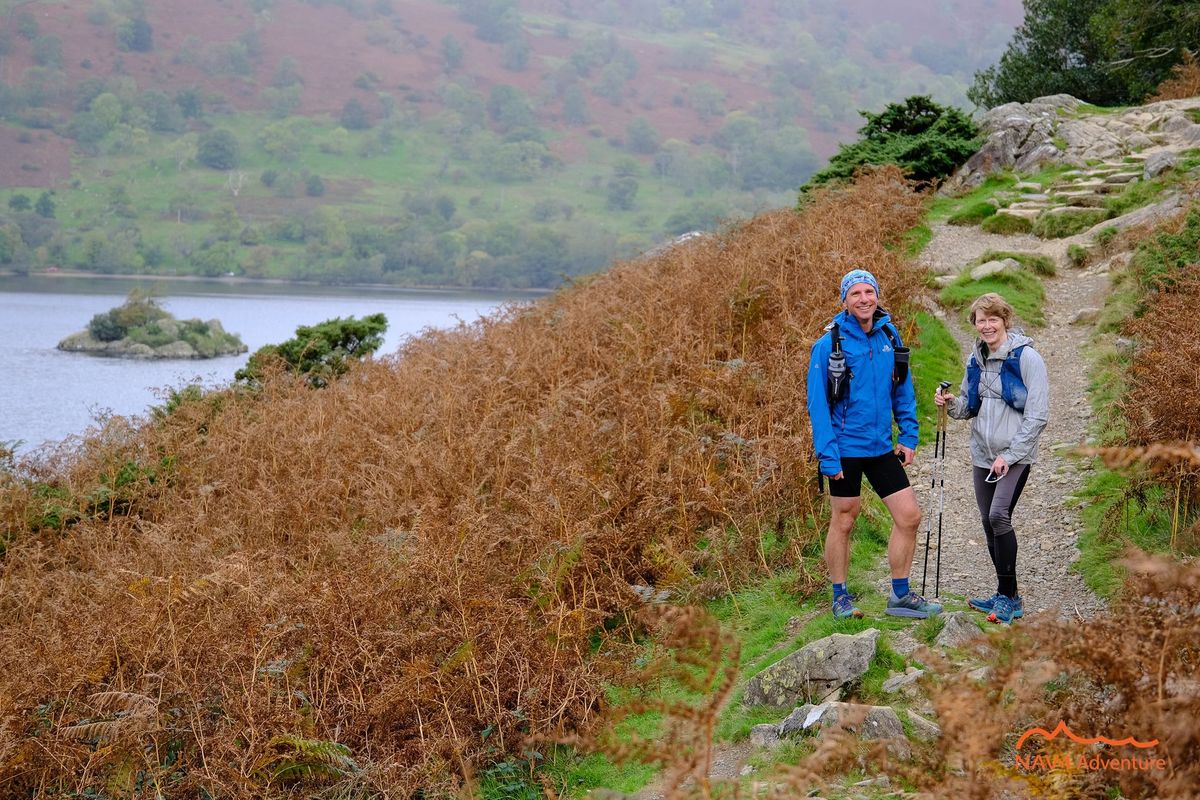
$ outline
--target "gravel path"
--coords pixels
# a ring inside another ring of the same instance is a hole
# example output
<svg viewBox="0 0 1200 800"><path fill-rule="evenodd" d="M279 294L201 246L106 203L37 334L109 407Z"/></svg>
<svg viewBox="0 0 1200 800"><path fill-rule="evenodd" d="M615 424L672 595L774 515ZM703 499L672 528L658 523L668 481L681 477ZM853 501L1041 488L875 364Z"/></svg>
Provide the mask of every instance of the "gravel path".
<svg viewBox="0 0 1200 800"><path fill-rule="evenodd" d="M1101 307L1109 286L1107 275L1063 267L1068 240L1044 241L1028 235L1006 236L982 233L978 228L939 225L922 257L935 273L952 273L990 249L1041 253L1052 256L1059 265L1059 276L1046 279L1046 327L1026 330L1048 365L1051 396L1051 417L1041 439L1038 458L1014 515L1018 539L1018 580L1027 614L1053 612L1070 617L1090 617L1105 608L1103 602L1088 590L1071 566L1078 558L1077 538L1083 527L1078 509L1070 503L1084 482L1086 465L1066 454L1087 437L1091 412L1087 397L1087 361L1081 350L1095 335L1092 325L1070 325L1069 320L1080 308ZM940 593L966 596L989 595L995 590L994 575L973 494L969 452L969 422L950 420L946 456ZM916 471L910 472L926 515L932 507L935 546L937 493L931 493L932 446L919 451ZM974 338L974 330L950 313L944 318L958 341L964 360ZM924 554L925 522L919 533L917 560L913 573L919 584ZM927 593L932 596L936 551L931 549ZM947 377L957 392L962 372Z"/></svg>

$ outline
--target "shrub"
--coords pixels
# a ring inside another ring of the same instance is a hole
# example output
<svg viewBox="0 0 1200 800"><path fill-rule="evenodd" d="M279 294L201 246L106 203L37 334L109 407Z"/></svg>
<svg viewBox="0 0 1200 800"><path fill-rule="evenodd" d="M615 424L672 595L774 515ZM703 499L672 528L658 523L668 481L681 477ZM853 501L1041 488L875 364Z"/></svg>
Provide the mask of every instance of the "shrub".
<svg viewBox="0 0 1200 800"><path fill-rule="evenodd" d="M1104 209L1082 209L1066 211L1058 213L1044 213L1039 216L1032 228L1033 234L1042 238L1063 238L1080 233L1109 218L1109 212Z"/></svg>
<svg viewBox="0 0 1200 800"><path fill-rule="evenodd" d="M1068 247L1067 254L1068 258L1075 268L1081 268L1087 264L1090 254L1087 248L1077 244L1072 244Z"/></svg>
<svg viewBox="0 0 1200 800"><path fill-rule="evenodd" d="M88 324L88 329L92 337L99 341L106 342L116 341L125 337L127 331L116 319L112 310L94 316Z"/></svg>
<svg viewBox="0 0 1200 800"><path fill-rule="evenodd" d="M880 113L858 112L868 121L858 132L862 138L853 144L840 146L838 153L829 161L829 166L812 177L805 189L833 180L845 180L866 165L894 164L905 170L918 182L929 183L948 176L978 150L978 128L968 115L953 107L939 105L928 96L911 96L901 104L890 104Z"/></svg>
<svg viewBox="0 0 1200 800"><path fill-rule="evenodd" d="M237 380L253 384L259 382L272 361L280 362L294 373L305 377L311 386L319 388L346 372L353 361L360 360L374 352L382 343L387 324L385 315L378 313L358 320L353 317L332 319L313 326L299 326L295 337L280 344L266 346L253 353L245 367L236 373Z"/></svg>
<svg viewBox="0 0 1200 800"><path fill-rule="evenodd" d="M983 231L996 234L1009 235L1029 233L1033 230L1033 222L1026 218L1008 214L995 214L984 219L980 226Z"/></svg>
<svg viewBox="0 0 1200 800"><path fill-rule="evenodd" d="M1159 101L1191 98L1200 95L1200 62L1192 52L1185 52L1182 61L1173 68L1171 77L1160 84L1151 100L1155 102Z"/></svg>

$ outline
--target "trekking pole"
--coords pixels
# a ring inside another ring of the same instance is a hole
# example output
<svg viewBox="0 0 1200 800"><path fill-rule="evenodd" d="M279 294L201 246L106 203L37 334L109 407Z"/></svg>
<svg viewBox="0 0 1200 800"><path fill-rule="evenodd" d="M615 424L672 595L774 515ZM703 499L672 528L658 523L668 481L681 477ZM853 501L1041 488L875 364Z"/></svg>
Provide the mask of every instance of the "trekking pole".
<svg viewBox="0 0 1200 800"><path fill-rule="evenodd" d="M944 459L939 459L939 451L944 450L943 435L943 407L938 408L938 419L935 428L935 443L933 453L933 462L931 468L931 481L929 499L929 512L926 522L926 538L924 550L924 559L921 594L925 595L926 591L929 551L932 534L933 518L933 510L932 503L934 490L937 486L941 469L944 465ZM939 383L938 392L940 393L950 386L949 382L944 382ZM939 546L940 544L940 515L939 517ZM940 568L940 547L938 556Z"/></svg>
<svg viewBox="0 0 1200 800"><path fill-rule="evenodd" d="M938 462L940 466L939 471L939 499L938 522L938 535L935 574L935 590L934 597L940 597L940 560L942 541L944 503L944 478L946 447L948 435L947 409L944 404L938 408L938 431L940 435L941 453ZM939 386L939 391L943 392L950 386L949 382L942 382Z"/></svg>

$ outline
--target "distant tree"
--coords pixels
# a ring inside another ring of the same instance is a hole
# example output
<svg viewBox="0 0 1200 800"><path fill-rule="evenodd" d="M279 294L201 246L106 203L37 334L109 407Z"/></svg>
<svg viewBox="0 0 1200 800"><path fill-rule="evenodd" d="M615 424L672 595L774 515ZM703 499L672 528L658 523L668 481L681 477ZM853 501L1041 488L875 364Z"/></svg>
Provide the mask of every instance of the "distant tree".
<svg viewBox="0 0 1200 800"><path fill-rule="evenodd" d="M40 29L36 18L30 11L22 11L17 14L17 31L20 36L31 41L37 37Z"/></svg>
<svg viewBox="0 0 1200 800"><path fill-rule="evenodd" d="M29 211L32 207L32 202L28 196L22 193L16 193L9 198L8 202L8 206L12 211L21 212Z"/></svg>
<svg viewBox="0 0 1200 800"><path fill-rule="evenodd" d="M464 50L463 46L459 40L451 34L446 34L441 41L440 51L444 67L447 71L452 71L457 69L461 66L464 56Z"/></svg>
<svg viewBox="0 0 1200 800"><path fill-rule="evenodd" d="M868 121L858 132L862 138L857 142L841 146L826 168L814 176L804 189L832 180L849 178L863 165L895 164L905 169L918 181L930 182L949 175L978 148L978 128L966 114L956 108L938 105L929 96L911 96L902 103L889 104L881 113L859 112Z"/></svg>
<svg viewBox="0 0 1200 800"><path fill-rule="evenodd" d="M203 114L203 97L199 89L195 87L186 87L176 92L175 100L185 118L199 119Z"/></svg>
<svg viewBox="0 0 1200 800"><path fill-rule="evenodd" d="M588 124L591 119L587 106L586 98L578 86L572 85L565 90L563 97L563 116L565 121L571 125L579 126Z"/></svg>
<svg viewBox="0 0 1200 800"><path fill-rule="evenodd" d="M35 38L32 44L32 56L35 63L41 67L61 68L63 64L62 39L55 35L46 35Z"/></svg>
<svg viewBox="0 0 1200 800"><path fill-rule="evenodd" d="M522 24L517 0L459 0L458 4L462 18L475 26L476 35L479 39L490 42L507 42L519 36Z"/></svg>
<svg viewBox="0 0 1200 800"><path fill-rule="evenodd" d="M149 52L153 50L153 31L151 26L144 17L138 16L122 23L116 28L115 35L118 48L124 51L143 52Z"/></svg>
<svg viewBox="0 0 1200 800"><path fill-rule="evenodd" d="M503 130L533 126L535 122L534 112L526 93L517 87L505 84L498 84L491 89L487 105L488 112L493 121Z"/></svg>
<svg viewBox="0 0 1200 800"><path fill-rule="evenodd" d="M684 233L697 230L704 231L714 231L722 220L729 215L729 209L720 202L713 200L697 200L682 208L677 209L669 216L664 224L664 232L672 236L677 236Z"/></svg>
<svg viewBox="0 0 1200 800"><path fill-rule="evenodd" d="M638 181L631 177L614 177L608 181L606 198L608 208L615 210L628 210L633 208L636 195L639 188Z"/></svg>
<svg viewBox="0 0 1200 800"><path fill-rule="evenodd" d="M725 102L725 94L720 88L707 81L701 81L691 86L687 92L688 102L692 109L703 118L706 119L724 114Z"/></svg>
<svg viewBox="0 0 1200 800"><path fill-rule="evenodd" d="M238 165L240 158L240 149L237 139L230 131L223 129L216 129L202 133L199 137L197 143L197 161L204 165L213 169L224 170L232 169Z"/></svg>
<svg viewBox="0 0 1200 800"><path fill-rule="evenodd" d="M292 117L287 119L269 123L261 129L258 138L259 143L268 154L283 161L290 162L298 159L307 143L307 121L301 118Z"/></svg>
<svg viewBox="0 0 1200 800"><path fill-rule="evenodd" d="M625 141L627 147L634 153L650 155L654 153L659 149L660 137L658 133L645 118L638 116L627 127Z"/></svg>
<svg viewBox="0 0 1200 800"><path fill-rule="evenodd" d="M305 191L308 196L313 197L318 197L323 196L326 190L325 185L319 175L312 174L306 179L305 186Z"/></svg>
<svg viewBox="0 0 1200 800"><path fill-rule="evenodd" d="M351 98L344 103L340 118L340 124L348 130L365 130L370 128L372 123L369 113L363 104L356 98Z"/></svg>
<svg viewBox="0 0 1200 800"><path fill-rule="evenodd" d="M23 243L20 229L17 225L9 224L0 224L0 264L10 264L14 262L23 248Z"/></svg>
<svg viewBox="0 0 1200 800"><path fill-rule="evenodd" d="M268 107L271 116L276 119L285 119L298 111L302 104L302 86L298 83L282 88L266 87L262 92L262 98Z"/></svg>
<svg viewBox="0 0 1200 800"><path fill-rule="evenodd" d="M298 62L290 56L286 56L278 62L272 77L271 85L277 89L281 89L296 85L302 85L304 82L299 72Z"/></svg>
<svg viewBox="0 0 1200 800"><path fill-rule="evenodd" d="M531 53L531 47L524 37L519 37L506 42L502 48L501 63L504 68L514 71L524 71L528 65Z"/></svg>
<svg viewBox="0 0 1200 800"><path fill-rule="evenodd" d="M45 219L54 219L56 214L56 204L53 199L52 193L48 191L43 191L34 205L34 210L37 215Z"/></svg>
<svg viewBox="0 0 1200 800"><path fill-rule="evenodd" d="M313 326L298 326L295 337L277 345L267 345L251 355L245 368L238 370L234 379L253 385L258 384L273 362L302 377L314 388L322 388L347 372L352 364L367 357L382 345L387 326L386 315L379 313L357 319L353 317L331 319Z"/></svg>

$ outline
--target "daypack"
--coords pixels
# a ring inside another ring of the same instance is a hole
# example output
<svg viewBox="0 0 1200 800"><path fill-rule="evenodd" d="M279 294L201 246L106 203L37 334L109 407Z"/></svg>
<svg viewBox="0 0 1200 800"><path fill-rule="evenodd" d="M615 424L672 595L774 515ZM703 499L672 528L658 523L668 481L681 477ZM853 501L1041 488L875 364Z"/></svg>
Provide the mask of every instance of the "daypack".
<svg viewBox="0 0 1200 800"><path fill-rule="evenodd" d="M845 357L842 351L839 323L835 322L830 325L831 343L831 352L828 359L827 397L831 406L842 400L848 387L850 376L846 367ZM892 346L894 358L892 379L893 387L903 382L908 376L910 353L910 348L905 346L891 323L886 323L881 327Z"/></svg>
<svg viewBox="0 0 1200 800"><path fill-rule="evenodd" d="M1022 352L1027 345L1021 345L1009 352L1002 363L1000 371L1002 398L1007 405L1019 412L1024 412L1028 392L1020 373L1020 360ZM981 408L982 400L979 389L979 384L982 373L982 368L973 352L967 364L967 410L969 418L976 416Z"/></svg>

